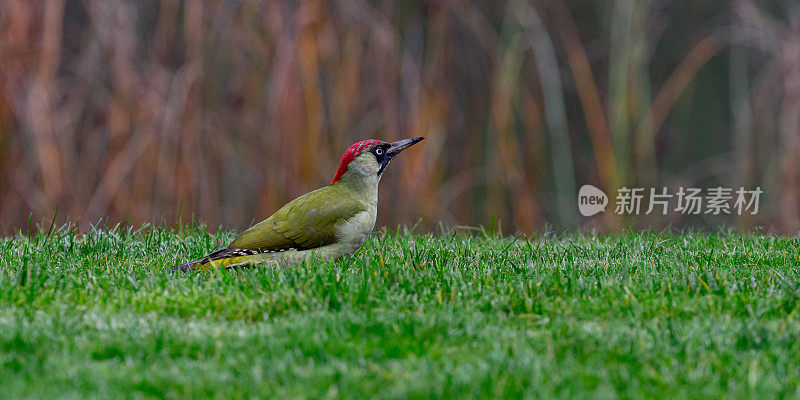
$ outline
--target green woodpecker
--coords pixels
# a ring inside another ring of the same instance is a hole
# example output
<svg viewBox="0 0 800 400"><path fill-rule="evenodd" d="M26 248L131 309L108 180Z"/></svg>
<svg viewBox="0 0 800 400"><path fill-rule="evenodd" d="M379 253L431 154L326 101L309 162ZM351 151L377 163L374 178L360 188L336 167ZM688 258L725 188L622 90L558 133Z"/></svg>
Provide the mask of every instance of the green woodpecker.
<svg viewBox="0 0 800 400"><path fill-rule="evenodd" d="M423 136L389 143L377 140L365 140L352 145L345 153L331 184L290 201L267 219L249 228L225 248L216 251L198 260L174 266L169 269L182 271L220 267L226 268L261 263L292 264L312 256L322 259L336 258L354 253L366 240L375 225L378 199L378 183L388 163L403 150L422 140Z"/></svg>

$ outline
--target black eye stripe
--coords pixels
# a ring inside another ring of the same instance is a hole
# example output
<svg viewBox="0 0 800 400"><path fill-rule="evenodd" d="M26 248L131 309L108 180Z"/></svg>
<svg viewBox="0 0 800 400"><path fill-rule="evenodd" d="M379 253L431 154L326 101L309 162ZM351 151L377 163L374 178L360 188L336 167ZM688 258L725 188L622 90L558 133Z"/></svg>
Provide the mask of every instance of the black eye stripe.
<svg viewBox="0 0 800 400"><path fill-rule="evenodd" d="M383 146L373 148L372 152L376 157L379 162L384 159L387 153L387 148Z"/></svg>

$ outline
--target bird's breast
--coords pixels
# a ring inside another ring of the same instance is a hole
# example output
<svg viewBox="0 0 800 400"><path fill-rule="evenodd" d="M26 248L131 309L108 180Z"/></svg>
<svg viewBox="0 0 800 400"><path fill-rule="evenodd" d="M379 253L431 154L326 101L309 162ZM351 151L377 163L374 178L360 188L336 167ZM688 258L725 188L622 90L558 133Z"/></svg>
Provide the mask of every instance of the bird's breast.
<svg viewBox="0 0 800 400"><path fill-rule="evenodd" d="M373 229L376 221L377 207L368 207L367 210L358 213L349 219L343 222L338 228L338 237L343 253L347 254L355 252L366 240Z"/></svg>

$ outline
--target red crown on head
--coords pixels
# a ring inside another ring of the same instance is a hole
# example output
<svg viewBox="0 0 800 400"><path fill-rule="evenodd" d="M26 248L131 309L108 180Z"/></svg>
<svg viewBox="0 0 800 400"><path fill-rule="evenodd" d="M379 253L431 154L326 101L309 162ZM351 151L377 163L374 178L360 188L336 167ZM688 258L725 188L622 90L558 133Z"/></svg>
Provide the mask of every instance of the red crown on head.
<svg viewBox="0 0 800 400"><path fill-rule="evenodd" d="M332 183L337 183L342 176L347 170L347 167L351 161L360 156L364 149L371 148L384 142L377 140L363 140L352 145L344 154L339 167L333 179Z"/></svg>

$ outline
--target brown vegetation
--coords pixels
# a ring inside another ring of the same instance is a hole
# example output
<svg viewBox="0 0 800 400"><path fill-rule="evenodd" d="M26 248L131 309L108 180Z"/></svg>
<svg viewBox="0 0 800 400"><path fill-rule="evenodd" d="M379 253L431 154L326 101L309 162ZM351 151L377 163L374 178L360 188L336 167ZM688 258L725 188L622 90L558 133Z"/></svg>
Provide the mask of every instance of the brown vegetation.
<svg viewBox="0 0 800 400"><path fill-rule="evenodd" d="M0 5L0 234L52 217L58 206L60 223L69 218L84 227L103 218L136 223L184 220L192 216L205 223L239 228L268 215L287 200L330 181L342 152L355 140L427 136L427 140L392 165L381 187L380 224L475 225L500 220L507 231L541 231L550 226L618 229L631 223L656 226L764 226L795 234L800 225L800 7L792 2L711 1L698 4L665 0L471 2L464 0L418 2L368 1L192 1L132 2L115 0L49 1L1 0ZM684 216L622 218L610 212L588 219L577 216L576 189L587 182L614 194L619 186L763 187L760 214L740 217Z"/></svg>

